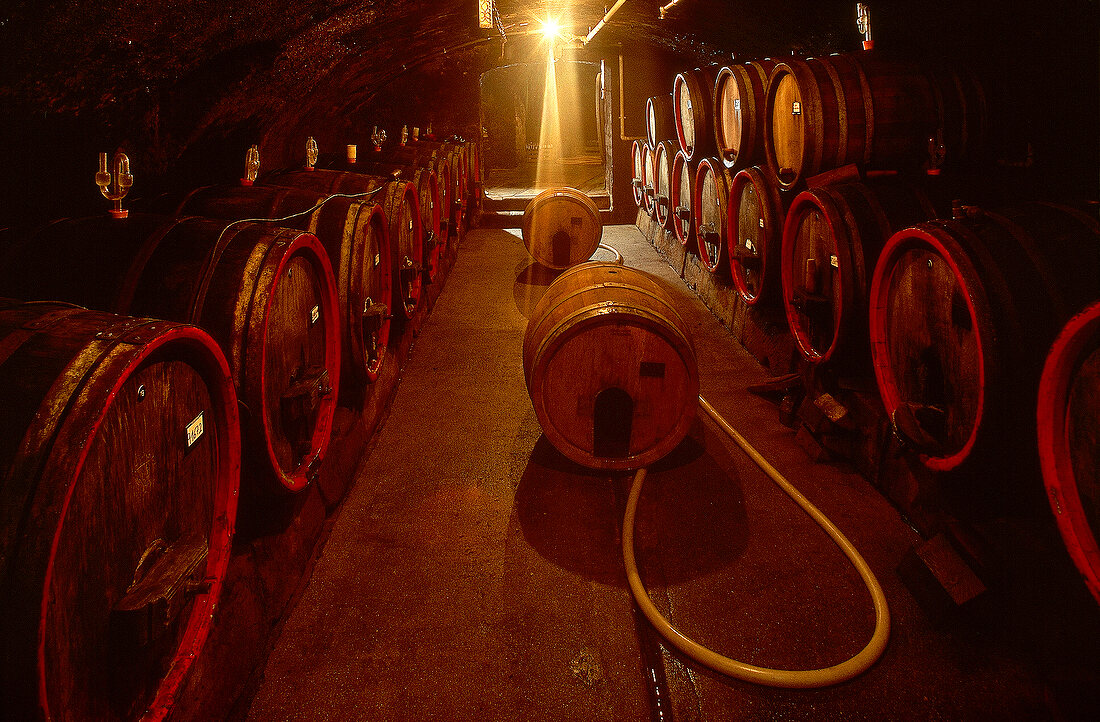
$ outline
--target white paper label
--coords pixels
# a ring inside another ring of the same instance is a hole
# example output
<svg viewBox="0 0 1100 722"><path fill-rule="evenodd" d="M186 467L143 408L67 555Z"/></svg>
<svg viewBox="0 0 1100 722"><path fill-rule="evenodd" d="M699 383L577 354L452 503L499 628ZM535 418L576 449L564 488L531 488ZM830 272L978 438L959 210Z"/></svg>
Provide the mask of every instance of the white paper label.
<svg viewBox="0 0 1100 722"><path fill-rule="evenodd" d="M758 220L759 227L762 229L765 227L764 220L761 216Z"/></svg>
<svg viewBox="0 0 1100 722"><path fill-rule="evenodd" d="M793 101L792 106L792 115L802 115L801 105L800 101Z"/></svg>
<svg viewBox="0 0 1100 722"><path fill-rule="evenodd" d="M320 313L319 306L314 306L311 310L311 323L314 324L318 321L320 317Z"/></svg>
<svg viewBox="0 0 1100 722"><path fill-rule="evenodd" d="M187 448L190 449L204 433L203 416L203 412L201 412L186 426Z"/></svg>
<svg viewBox="0 0 1100 722"><path fill-rule="evenodd" d="M740 112L741 108L741 102L740 98L736 98L738 99L734 99L734 110L738 112Z"/></svg>
<svg viewBox="0 0 1100 722"><path fill-rule="evenodd" d="M380 253L376 253L374 257L374 266L376 267L380 265Z"/></svg>
<svg viewBox="0 0 1100 722"><path fill-rule="evenodd" d="M837 255L830 255L830 265L835 268L839 268L839 261Z"/></svg>

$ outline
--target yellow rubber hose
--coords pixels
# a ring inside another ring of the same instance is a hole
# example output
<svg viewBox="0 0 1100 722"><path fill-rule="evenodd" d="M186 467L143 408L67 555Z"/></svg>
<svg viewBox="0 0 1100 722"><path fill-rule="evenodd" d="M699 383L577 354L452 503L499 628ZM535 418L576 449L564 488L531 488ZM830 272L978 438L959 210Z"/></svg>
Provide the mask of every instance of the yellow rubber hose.
<svg viewBox="0 0 1100 722"><path fill-rule="evenodd" d="M762 685L789 688L814 688L837 684L857 676L870 667L883 653L888 641L890 622L888 606L880 584L858 551L830 520L796 489L700 395L700 405L767 475L805 511L833 540L855 567L871 595L876 617L875 628L870 640L860 652L848 660L830 667L812 670L785 670L760 667L726 657L706 648L679 632L660 613L650 599L640 579L634 555L633 537L636 509L646 474L645 467L636 472L627 502L623 528L623 554L629 586L643 614L664 638L683 653L708 668L734 678Z"/></svg>

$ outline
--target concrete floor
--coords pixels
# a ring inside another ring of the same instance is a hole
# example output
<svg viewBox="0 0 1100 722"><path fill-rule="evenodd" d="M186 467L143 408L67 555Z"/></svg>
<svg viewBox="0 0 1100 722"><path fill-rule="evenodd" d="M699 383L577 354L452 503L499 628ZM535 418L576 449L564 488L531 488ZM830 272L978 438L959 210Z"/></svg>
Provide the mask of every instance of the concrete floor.
<svg viewBox="0 0 1100 722"><path fill-rule="evenodd" d="M629 477L587 471L565 460L542 438L522 379L521 344L528 314L553 277L530 260L516 232L479 228L468 233L446 286L417 339L390 411L334 524L307 589L282 631L248 715L249 720L642 720L654 717L642 651L654 649L649 633L638 633L623 572L618 538ZM879 576L891 606L894 633L883 659L863 676L835 688L805 691L767 689L720 677L668 651L650 656L667 680L668 706L675 720L964 720L1058 718L1049 708L1051 676L1019 654L1003 628L971 633L932 626L893 570L919 537L864 479L842 467L811 463L770 403L744 390L767 377L633 226L606 227L603 241L619 248L628 263L674 282L697 345L703 394L848 535ZM709 421L698 420L686 441L651 471L639 510L638 543L644 578L655 602L683 631L727 655L762 665L792 668L835 664L860 650L874 626L869 596L839 550Z"/></svg>

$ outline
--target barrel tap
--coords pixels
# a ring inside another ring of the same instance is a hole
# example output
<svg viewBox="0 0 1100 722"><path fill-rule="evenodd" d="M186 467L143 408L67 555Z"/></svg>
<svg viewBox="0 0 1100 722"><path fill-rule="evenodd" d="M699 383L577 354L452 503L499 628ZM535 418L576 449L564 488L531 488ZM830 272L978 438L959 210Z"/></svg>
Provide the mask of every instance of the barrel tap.
<svg viewBox="0 0 1100 722"><path fill-rule="evenodd" d="M99 153L99 168L95 177L95 181L102 195L107 199L114 202L114 208L109 210L110 215L117 219L125 219L128 215L128 210L123 209L121 204L122 200L127 194L133 182L133 177L130 171L129 160L126 154L119 151L113 156L113 173L108 167L108 156L106 152Z"/></svg>
<svg viewBox="0 0 1100 722"><path fill-rule="evenodd" d="M241 185L250 186L254 183L258 175L260 164L260 156L258 146L254 144L249 149L246 154L245 167L246 172L244 177L240 179Z"/></svg>

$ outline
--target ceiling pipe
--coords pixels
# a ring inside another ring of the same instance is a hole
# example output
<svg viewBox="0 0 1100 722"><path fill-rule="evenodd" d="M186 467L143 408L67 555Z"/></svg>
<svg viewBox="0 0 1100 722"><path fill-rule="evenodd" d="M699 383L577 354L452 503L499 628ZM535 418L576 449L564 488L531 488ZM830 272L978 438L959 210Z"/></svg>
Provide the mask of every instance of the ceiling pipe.
<svg viewBox="0 0 1100 722"><path fill-rule="evenodd" d="M668 11L682 1L680 0L672 0L670 2L660 8L659 13L659 18L664 20Z"/></svg>
<svg viewBox="0 0 1100 722"><path fill-rule="evenodd" d="M617 11L625 2L627 0L618 0L609 10L596 26L592 28L584 40L582 44L587 45L604 25Z"/></svg>

